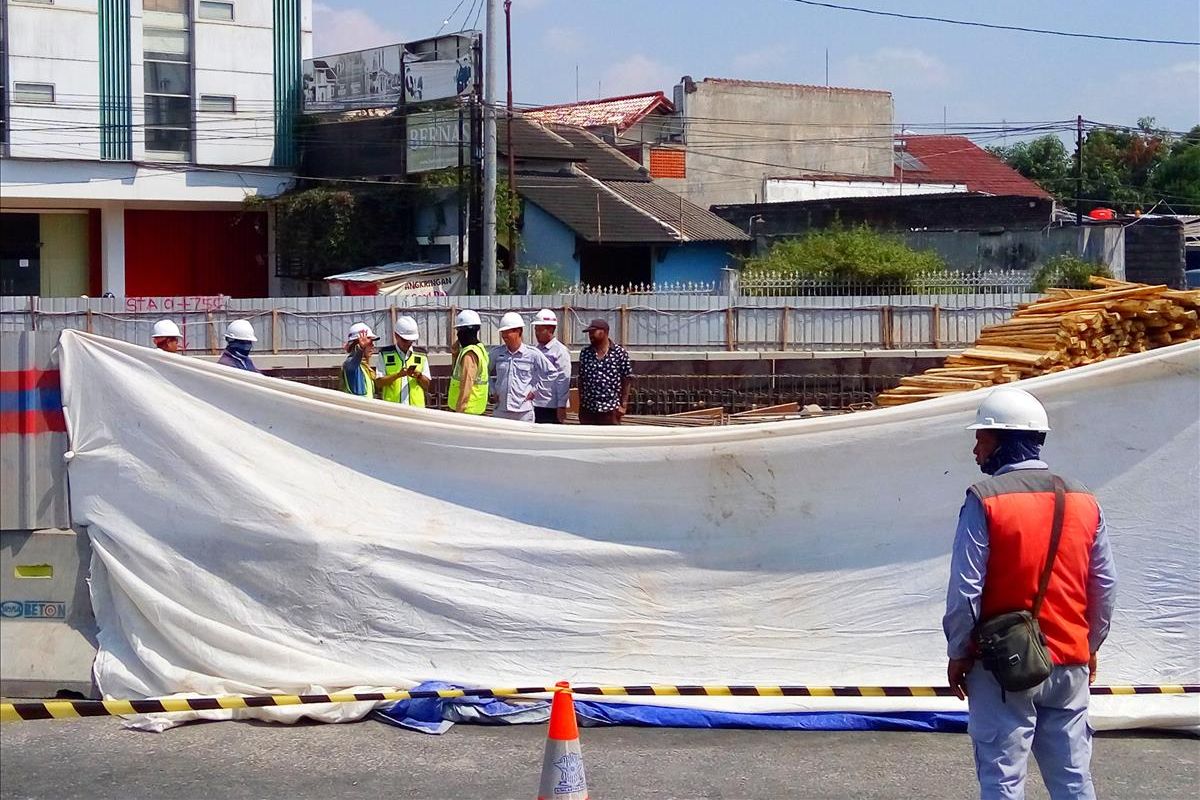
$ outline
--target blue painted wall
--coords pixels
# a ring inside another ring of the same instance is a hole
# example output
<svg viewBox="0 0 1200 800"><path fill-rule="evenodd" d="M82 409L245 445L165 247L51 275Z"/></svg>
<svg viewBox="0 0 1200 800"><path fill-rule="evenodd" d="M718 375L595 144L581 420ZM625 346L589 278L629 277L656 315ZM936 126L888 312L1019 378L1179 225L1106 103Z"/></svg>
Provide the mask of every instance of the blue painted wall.
<svg viewBox="0 0 1200 800"><path fill-rule="evenodd" d="M661 261L656 258L653 264L653 279L656 283L677 282L719 282L724 268L734 266L735 262L730 252L733 243L715 242L696 242L669 247L658 251L663 257Z"/></svg>
<svg viewBox="0 0 1200 800"><path fill-rule="evenodd" d="M579 281L579 263L575 255L575 235L567 226L532 202L526 201L524 205L524 225L522 231L522 248L520 256L521 266L541 266L554 268L562 278L571 283Z"/></svg>

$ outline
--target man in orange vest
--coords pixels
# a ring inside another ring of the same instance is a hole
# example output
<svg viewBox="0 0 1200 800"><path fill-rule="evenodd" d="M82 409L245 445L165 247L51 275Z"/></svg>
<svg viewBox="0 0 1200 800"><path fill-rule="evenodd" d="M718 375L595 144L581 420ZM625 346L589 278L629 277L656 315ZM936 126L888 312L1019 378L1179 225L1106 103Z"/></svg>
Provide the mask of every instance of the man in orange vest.
<svg viewBox="0 0 1200 800"><path fill-rule="evenodd" d="M1052 800L1096 797L1090 773L1091 735L1087 720L1089 687L1096 674L1096 653L1108 632L1115 600L1116 575L1101 509L1092 494L1079 483L1066 479L1061 536L1038 618L1054 667L1050 677L1028 691L1004 692L994 676L976 662L975 630L980 622L1009 611L1031 611L1048 555L1056 505L1055 477L1039 456L1049 427L1046 411L1035 397L1020 389L1005 386L990 393L977 410L975 460L989 477L971 487L961 510L953 551L943 628L948 641L948 681L956 695L969 700L969 730L973 743L982 800L1024 798L1028 756L1032 748Z"/></svg>

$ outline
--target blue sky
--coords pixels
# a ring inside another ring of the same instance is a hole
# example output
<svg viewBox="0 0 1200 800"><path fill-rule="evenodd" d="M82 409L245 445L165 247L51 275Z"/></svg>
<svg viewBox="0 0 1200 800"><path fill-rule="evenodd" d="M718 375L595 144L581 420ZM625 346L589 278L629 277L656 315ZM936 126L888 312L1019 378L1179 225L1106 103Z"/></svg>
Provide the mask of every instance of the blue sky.
<svg viewBox="0 0 1200 800"><path fill-rule="evenodd" d="M956 123L1070 120L1077 114L1101 122L1132 125L1140 116L1154 116L1162 127L1183 131L1200 122L1200 48L1080 40L874 17L804 6L788 0L513 0L514 88L519 105L575 101L577 66L582 99L660 89L668 94L681 75L824 84L827 47L831 84L893 91L897 124L941 123L944 113L953 132ZM988 4L933 0L846 0L851 5L1004 24L1147 38L1200 40L1200 4L1194 0L1157 0L1153 3L1131 3L1127 0L1011 0ZM314 0L314 53L320 55L434 35L459 0ZM459 29L472 0L464 0L447 30Z"/></svg>

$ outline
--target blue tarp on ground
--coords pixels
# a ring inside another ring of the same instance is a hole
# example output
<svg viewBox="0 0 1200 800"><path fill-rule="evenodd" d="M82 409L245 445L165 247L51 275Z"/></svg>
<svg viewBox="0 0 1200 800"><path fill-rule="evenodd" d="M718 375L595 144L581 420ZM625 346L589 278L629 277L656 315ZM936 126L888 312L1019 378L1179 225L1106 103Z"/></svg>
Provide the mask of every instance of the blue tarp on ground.
<svg viewBox="0 0 1200 800"><path fill-rule="evenodd" d="M694 728L742 728L776 730L841 731L850 730L879 731L965 732L967 713L907 712L865 713L737 713L647 705L589 701L576 696L575 705L580 724L587 726L629 725L634 726ZM374 718L392 725L431 734L443 734L456 722L474 722L484 724L516 724L545 722L549 715L549 703L545 701L511 703L496 699L474 698L399 701L372 713ZM440 682L425 682L414 688L419 691L464 688Z"/></svg>

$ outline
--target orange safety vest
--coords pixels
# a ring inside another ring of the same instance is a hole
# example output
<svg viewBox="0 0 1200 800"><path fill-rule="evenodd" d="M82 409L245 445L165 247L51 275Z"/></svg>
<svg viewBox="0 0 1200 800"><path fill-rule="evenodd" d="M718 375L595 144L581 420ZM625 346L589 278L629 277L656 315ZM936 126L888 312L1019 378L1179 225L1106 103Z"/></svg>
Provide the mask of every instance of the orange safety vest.
<svg viewBox="0 0 1200 800"><path fill-rule="evenodd" d="M987 479L971 487L985 509L989 542L989 553L982 599L981 619L1012 611L1031 610L1049 547L1055 500L1053 474L1044 469L1023 469ZM1087 586L1092 546L1099 520L1099 506L1093 495L1079 483L1065 479L1066 499L1062 536L1047 589L1039 622L1055 665L1085 665L1089 660L1087 609Z"/></svg>

